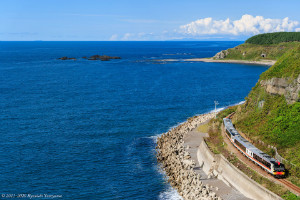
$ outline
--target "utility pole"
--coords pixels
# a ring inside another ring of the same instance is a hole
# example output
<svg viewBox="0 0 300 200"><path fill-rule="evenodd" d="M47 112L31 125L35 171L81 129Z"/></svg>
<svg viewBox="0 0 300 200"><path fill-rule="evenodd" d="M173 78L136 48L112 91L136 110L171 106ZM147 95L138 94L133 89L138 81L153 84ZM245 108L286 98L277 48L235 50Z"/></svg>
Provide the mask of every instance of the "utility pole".
<svg viewBox="0 0 300 200"><path fill-rule="evenodd" d="M215 105L215 118L216 120L217 111L216 110L216 106L219 104L218 101L214 101Z"/></svg>

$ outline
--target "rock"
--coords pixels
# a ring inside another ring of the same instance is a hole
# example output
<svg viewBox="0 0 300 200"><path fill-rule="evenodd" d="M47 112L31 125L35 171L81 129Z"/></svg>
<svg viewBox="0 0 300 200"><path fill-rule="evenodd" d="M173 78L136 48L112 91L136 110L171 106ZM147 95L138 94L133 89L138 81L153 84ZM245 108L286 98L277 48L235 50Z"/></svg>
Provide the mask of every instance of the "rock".
<svg viewBox="0 0 300 200"><path fill-rule="evenodd" d="M284 95L286 100L288 104L291 104L296 102L300 100L299 94L300 92L300 74L296 79L292 80L291 80L287 78L274 78L267 80L263 80L260 82L261 86L265 88L266 92L273 95Z"/></svg>
<svg viewBox="0 0 300 200"><path fill-rule="evenodd" d="M57 59L61 60L76 60L76 58L62 57Z"/></svg>
<svg viewBox="0 0 300 200"><path fill-rule="evenodd" d="M211 192L209 185L204 186L200 179L201 178L200 174L196 174L193 168L195 165L194 161L190 160L190 154L186 151L189 147L184 147L183 139L185 135L190 130L194 129L197 125L206 121L214 116L213 112L209 114L201 115L188 119L188 121L182 124L177 127L170 130L166 133L162 134L157 140L157 148L156 146L157 154L157 159L162 165L165 171L168 178L168 181L172 187L174 187L178 192L184 199L216 199L215 194L210 194Z"/></svg>
<svg viewBox="0 0 300 200"><path fill-rule="evenodd" d="M89 56L88 60L94 60L109 61L111 59L121 59L121 57L115 57L104 55L94 55L90 57Z"/></svg>
<svg viewBox="0 0 300 200"><path fill-rule="evenodd" d="M230 53L226 50L222 50L222 51L217 53L213 58L214 59L218 59L216 60L220 59L223 59Z"/></svg>

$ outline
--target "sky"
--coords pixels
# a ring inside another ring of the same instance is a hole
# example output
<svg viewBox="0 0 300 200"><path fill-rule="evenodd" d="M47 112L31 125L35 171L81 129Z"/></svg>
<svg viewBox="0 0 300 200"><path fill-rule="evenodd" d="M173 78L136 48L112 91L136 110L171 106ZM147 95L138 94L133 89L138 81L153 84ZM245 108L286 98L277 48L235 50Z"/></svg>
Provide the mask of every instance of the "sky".
<svg viewBox="0 0 300 200"><path fill-rule="evenodd" d="M260 33L284 31L295 31L300 32L300 0L195 0L80 0L0 0L0 41L33 41L37 40L52 41L158 41L179 40L222 41L237 40L241 41Z"/></svg>

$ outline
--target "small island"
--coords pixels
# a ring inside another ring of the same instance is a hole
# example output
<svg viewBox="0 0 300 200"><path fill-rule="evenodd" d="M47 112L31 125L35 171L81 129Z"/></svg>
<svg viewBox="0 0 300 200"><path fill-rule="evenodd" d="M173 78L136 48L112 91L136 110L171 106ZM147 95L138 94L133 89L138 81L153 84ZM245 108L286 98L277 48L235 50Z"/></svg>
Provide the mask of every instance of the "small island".
<svg viewBox="0 0 300 200"><path fill-rule="evenodd" d="M99 55L92 55L94 56L87 57L85 56L81 58L89 60L95 60L108 61L112 59L121 59L121 57L115 56ZM77 60L77 58L71 57L67 57L65 56L57 59L62 60Z"/></svg>

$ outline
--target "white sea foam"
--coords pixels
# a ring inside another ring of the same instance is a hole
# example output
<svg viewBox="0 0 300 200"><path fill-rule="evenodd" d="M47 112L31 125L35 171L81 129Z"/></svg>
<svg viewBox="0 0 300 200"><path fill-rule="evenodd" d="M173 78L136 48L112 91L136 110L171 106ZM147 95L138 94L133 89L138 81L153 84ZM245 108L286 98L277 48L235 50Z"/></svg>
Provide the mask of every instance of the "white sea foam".
<svg viewBox="0 0 300 200"><path fill-rule="evenodd" d="M240 101L242 102L237 102L239 103L232 104L228 106L223 107L216 109L216 111L217 113L229 107L243 104L246 102L244 101ZM205 113L203 114L214 113L215 111L215 110L211 110ZM199 114L198 114L196 115L201 115Z"/></svg>
<svg viewBox="0 0 300 200"><path fill-rule="evenodd" d="M158 199L161 200L183 200L183 199L178 193L176 189L172 188L172 186L167 183L167 179L165 171L159 166L161 165L157 165L156 167L155 165L155 170L159 172L164 178L167 185L166 189L164 191L160 192Z"/></svg>
<svg viewBox="0 0 300 200"><path fill-rule="evenodd" d="M154 143L157 143L158 136L159 137L163 134L159 134L157 135L146 137L152 139Z"/></svg>
<svg viewBox="0 0 300 200"><path fill-rule="evenodd" d="M162 200L183 200L183 199L178 193L175 189L170 186L168 186L168 188L164 191L159 194L159 199Z"/></svg>

